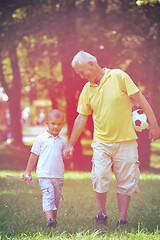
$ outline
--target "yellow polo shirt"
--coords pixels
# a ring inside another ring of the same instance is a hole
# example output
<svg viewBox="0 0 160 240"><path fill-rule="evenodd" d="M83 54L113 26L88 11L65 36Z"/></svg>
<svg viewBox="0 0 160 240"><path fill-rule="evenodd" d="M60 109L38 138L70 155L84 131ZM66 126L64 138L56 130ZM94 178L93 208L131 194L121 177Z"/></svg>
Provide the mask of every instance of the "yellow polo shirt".
<svg viewBox="0 0 160 240"><path fill-rule="evenodd" d="M132 120L132 113L130 95L137 93L139 90L128 75L120 69L116 69L110 70L105 68L105 74L101 80L99 85L88 82L85 85L80 95L77 110L78 113L86 115L90 115L93 114L94 130L93 142L98 141L109 143L119 142L124 141L133 140L137 139L137 137L133 127Z"/></svg>

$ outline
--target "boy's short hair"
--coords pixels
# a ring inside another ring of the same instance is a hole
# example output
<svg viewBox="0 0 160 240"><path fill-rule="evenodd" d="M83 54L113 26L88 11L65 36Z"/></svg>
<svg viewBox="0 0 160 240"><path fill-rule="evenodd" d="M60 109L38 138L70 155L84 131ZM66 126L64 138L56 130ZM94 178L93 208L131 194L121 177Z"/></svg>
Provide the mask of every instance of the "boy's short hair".
<svg viewBox="0 0 160 240"><path fill-rule="evenodd" d="M64 113L57 109L53 109L48 112L48 117L47 115L48 119L50 119L48 118L55 116L53 117L59 118L63 118L64 121Z"/></svg>
<svg viewBox="0 0 160 240"><path fill-rule="evenodd" d="M88 53L83 51L79 51L74 57L72 61L72 67L74 68L77 61L80 65L81 64L87 63L91 61L97 63L97 59L95 57Z"/></svg>

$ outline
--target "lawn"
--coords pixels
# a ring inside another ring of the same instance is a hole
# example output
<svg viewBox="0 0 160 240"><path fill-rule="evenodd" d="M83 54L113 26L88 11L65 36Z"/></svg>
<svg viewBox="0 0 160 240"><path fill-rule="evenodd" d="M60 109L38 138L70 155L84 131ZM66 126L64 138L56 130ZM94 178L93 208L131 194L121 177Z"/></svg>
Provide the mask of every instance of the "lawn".
<svg viewBox="0 0 160 240"><path fill-rule="evenodd" d="M82 239L86 240L93 239L108 239L112 240L127 239L145 240L160 239L160 175L150 172L142 172L139 183L140 193L133 197L128 212L128 219L129 225L127 229L122 230L116 229L116 223L118 219L118 209L116 197L116 183L114 175L110 187L106 207L107 208L108 222L107 226L101 229L97 229L94 224L93 219L97 213L97 208L91 182L91 176L90 172L65 172L65 181L62 194L64 198L60 203L60 208L58 214L58 228L55 230L45 229L46 224L41 204L41 192L37 183L34 189L30 188L27 183L6 177L7 174L21 176L26 165L29 154L30 147L19 148L17 147L1 145L0 150L0 232L1 239L13 239L17 240L34 239L59 239L63 240L68 239ZM156 159L160 157L160 145L158 141L152 144L152 152L151 161L152 167L156 168L159 163ZM33 175L36 182L36 175L34 171Z"/></svg>
<svg viewBox="0 0 160 240"><path fill-rule="evenodd" d="M36 183L34 189L30 188L27 183L12 179L6 178L6 174L11 174L17 176L21 176L22 172L2 171L0 173L0 195L1 200L0 209L0 229L1 239L14 239L18 240L25 239L85 239L145 239L160 239L160 233L159 229L160 219L160 175L142 173L139 185L140 189L140 193L132 198L128 214L129 227L125 230L120 230L116 229L116 224L118 216L118 211L116 197L116 182L114 176L111 183L108 195L107 205L108 225L102 229L96 229L94 225L93 219L97 213L97 208L92 188L90 172L65 172L65 183L63 189L63 194L64 200L61 200L58 215L58 228L55 230L50 230L45 228L45 219L41 207L41 192L38 185Z"/></svg>

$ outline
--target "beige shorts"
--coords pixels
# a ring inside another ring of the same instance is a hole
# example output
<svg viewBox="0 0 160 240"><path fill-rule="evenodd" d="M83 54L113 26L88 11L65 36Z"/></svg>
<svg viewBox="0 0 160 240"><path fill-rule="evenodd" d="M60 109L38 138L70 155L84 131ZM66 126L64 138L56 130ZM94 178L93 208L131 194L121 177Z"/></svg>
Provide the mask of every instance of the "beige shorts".
<svg viewBox="0 0 160 240"><path fill-rule="evenodd" d="M101 193L108 192L110 182L112 178L112 165L113 169L117 182L117 193L127 195L136 195L139 191L138 184L140 172L139 169L138 153L137 146L137 141L127 141L125 142L108 144L108 143L99 142L95 142L91 145L93 149L92 168L92 182L94 191Z"/></svg>

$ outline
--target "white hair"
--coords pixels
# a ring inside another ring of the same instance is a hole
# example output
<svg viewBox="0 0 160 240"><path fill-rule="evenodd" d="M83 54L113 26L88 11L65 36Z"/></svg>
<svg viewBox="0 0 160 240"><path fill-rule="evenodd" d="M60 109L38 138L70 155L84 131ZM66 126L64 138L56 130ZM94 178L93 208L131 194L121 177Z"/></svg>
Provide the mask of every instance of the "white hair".
<svg viewBox="0 0 160 240"><path fill-rule="evenodd" d="M83 64L87 63L91 61L97 63L97 59L95 57L88 53L83 51L79 51L74 57L72 61L72 67L74 68L76 63L78 62L79 64Z"/></svg>

